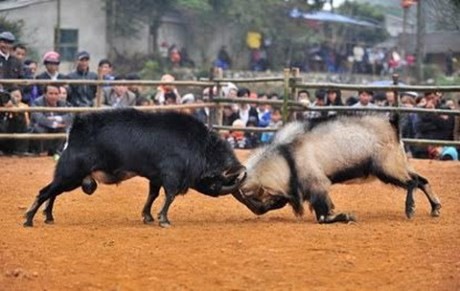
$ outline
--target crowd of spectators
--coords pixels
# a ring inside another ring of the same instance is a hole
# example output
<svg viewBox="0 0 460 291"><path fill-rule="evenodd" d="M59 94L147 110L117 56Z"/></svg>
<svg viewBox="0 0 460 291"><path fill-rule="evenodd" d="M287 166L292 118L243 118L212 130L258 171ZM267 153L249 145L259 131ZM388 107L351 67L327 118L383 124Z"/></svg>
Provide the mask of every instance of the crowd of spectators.
<svg viewBox="0 0 460 291"><path fill-rule="evenodd" d="M15 35L4 31L0 36L0 79L30 79L51 80L48 85L31 85L19 87L5 84L0 89L0 106L9 107L86 107L95 106L97 86L80 84L58 85L51 82L55 80L141 80L137 73L123 74L116 74L111 60L103 59L98 62L98 72L90 71L91 54L86 51L79 51L75 56L75 70L65 73L60 71L60 54L54 51L46 52L40 61L27 59L27 48L23 45L15 44ZM218 93L217 88L206 88L201 92L182 92L173 85L161 85L154 89L133 85L103 85L99 106L115 108L138 106L186 104L206 102L210 95L228 98L250 98L262 100L277 100L281 99L277 93L253 92L248 88L226 83ZM221 124L235 128L221 133L233 148L249 149L271 142L275 130L283 125L281 107L254 102L223 106ZM72 115L64 112L51 112L13 113L0 113L0 133L65 133L71 123ZM396 97L394 92L374 92L365 90L359 91L356 97L343 98L341 91L335 89L315 90L312 99L309 90L299 90L296 99L309 107L348 106L359 108L371 108L381 106L396 106ZM403 138L412 138L454 140L456 119L451 115L437 115L416 113L404 114L401 119ZM61 140L42 141L36 140L15 140L0 140L0 154L15 155L34 155L47 154L55 157L59 155L63 145ZM436 92L428 92L421 96L414 92L404 92L401 96L401 105L407 107L455 109L457 104ZM405 145L408 155L418 158L458 159L457 149L450 147L420 147ZM313 122L333 117L342 114L334 110L326 111L307 110L294 113L294 119ZM208 108L193 108L185 111L206 123L210 114ZM220 61L231 67L231 60L227 59L224 46L220 54ZM271 129L264 132L250 132L240 129L245 127L255 127ZM175 80L174 75L164 74L160 81L170 82Z"/></svg>
<svg viewBox="0 0 460 291"><path fill-rule="evenodd" d="M398 47L389 48L367 46L361 42L357 42L344 45L339 48L328 42L320 44L314 44L306 46L303 50L299 50L292 57L291 65L297 67L306 72L315 71L334 73L342 73L349 72L357 74L364 74L385 75L400 71L405 67L411 67L415 65L415 57L411 54L407 54L403 57Z"/></svg>

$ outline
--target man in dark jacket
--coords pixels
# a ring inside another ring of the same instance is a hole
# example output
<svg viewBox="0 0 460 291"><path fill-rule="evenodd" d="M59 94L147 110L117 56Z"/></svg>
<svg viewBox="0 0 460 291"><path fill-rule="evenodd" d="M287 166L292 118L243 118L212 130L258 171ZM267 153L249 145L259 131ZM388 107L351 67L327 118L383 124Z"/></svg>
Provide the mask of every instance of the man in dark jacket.
<svg viewBox="0 0 460 291"><path fill-rule="evenodd" d="M93 85L70 85L69 91L68 101L74 106L78 107L82 107L93 106L95 95L96 97L97 86ZM76 70L67 76L68 79L83 80L97 80L98 78L97 74L93 72L90 72L89 67L90 54L86 51L82 51L76 54L77 63Z"/></svg>
<svg viewBox="0 0 460 291"><path fill-rule="evenodd" d="M22 62L11 54L12 50L12 46L15 41L15 36L10 32L7 31L0 33L0 79L23 79L23 69ZM0 84L0 107L3 107L6 103L10 102L10 96L7 92L11 91L14 87L14 85L4 84ZM0 133L6 132L7 125L7 113L0 113ZM0 140L0 155L3 154L3 151L8 148L5 140Z"/></svg>
<svg viewBox="0 0 460 291"><path fill-rule="evenodd" d="M60 112L33 112L31 116L31 124L32 132L37 133L61 133L65 132L71 122L72 116L70 113ZM44 87L44 95L35 100L32 106L35 107L66 107L66 102L59 99L59 89L57 85L49 84ZM35 146L34 151L39 153L44 150L47 151L50 156L57 154L62 146L62 141L58 140L51 140L44 143L45 144L36 143Z"/></svg>
<svg viewBox="0 0 460 291"><path fill-rule="evenodd" d="M22 62L11 54L12 44L14 43L15 39L14 35L10 32L7 31L0 33L0 79L23 79L23 69ZM3 85L3 89L8 91L15 86L9 85Z"/></svg>
<svg viewBox="0 0 460 291"><path fill-rule="evenodd" d="M54 51L49 51L44 54L43 59L43 63L45 67L45 71L44 71L36 76L36 79L43 80L63 80L68 78L65 75L59 72L60 58L60 54ZM43 95L44 91L44 86L38 86L38 96ZM32 104L34 100L30 100L30 104Z"/></svg>

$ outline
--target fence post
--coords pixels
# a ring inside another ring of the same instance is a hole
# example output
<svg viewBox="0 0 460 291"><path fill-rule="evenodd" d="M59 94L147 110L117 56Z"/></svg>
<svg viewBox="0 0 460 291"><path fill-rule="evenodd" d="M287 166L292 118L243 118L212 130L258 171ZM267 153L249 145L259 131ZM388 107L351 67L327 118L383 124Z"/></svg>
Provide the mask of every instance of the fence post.
<svg viewBox="0 0 460 291"><path fill-rule="evenodd" d="M399 91L400 90L396 89L394 91L396 106L397 108L401 107L400 96ZM394 74L392 75L393 85L398 86L399 84L399 74ZM398 122L398 128L399 138L401 141L402 137L402 129L401 122ZM401 117L400 114L402 113L398 112L395 112L394 114L398 115L398 121Z"/></svg>
<svg viewBox="0 0 460 291"><path fill-rule="evenodd" d="M208 121L208 128L212 129L213 124L221 125L222 119L222 110L221 106L218 107L214 108L210 108L209 112ZM215 67L211 67L210 72L210 76L209 80L212 82L216 77L218 78L222 78L222 72L217 70L216 69ZM214 86L210 86L212 87L209 87L209 102L213 102L214 97L214 93L213 92ZM218 81L216 86L217 92L215 93L219 94L220 92L219 84Z"/></svg>
<svg viewBox="0 0 460 291"><path fill-rule="evenodd" d="M93 107L101 107L102 101L103 91L103 87L101 85L97 85L96 94L96 99L93 105ZM103 80L102 72L98 71L98 80Z"/></svg>
<svg viewBox="0 0 460 291"><path fill-rule="evenodd" d="M289 80L289 86L291 89L290 95L292 100L297 101L298 101L297 97L298 93L297 95L298 90L296 85L299 78L300 73L300 69L298 68L292 68L291 73L291 77ZM295 112L291 111L289 111L288 120L294 120L295 114Z"/></svg>
<svg viewBox="0 0 460 291"><path fill-rule="evenodd" d="M289 115L288 107L288 103L290 92L289 79L290 81L290 69L284 69L284 86L283 103L281 113L282 111L282 118L284 125L288 120L288 113Z"/></svg>

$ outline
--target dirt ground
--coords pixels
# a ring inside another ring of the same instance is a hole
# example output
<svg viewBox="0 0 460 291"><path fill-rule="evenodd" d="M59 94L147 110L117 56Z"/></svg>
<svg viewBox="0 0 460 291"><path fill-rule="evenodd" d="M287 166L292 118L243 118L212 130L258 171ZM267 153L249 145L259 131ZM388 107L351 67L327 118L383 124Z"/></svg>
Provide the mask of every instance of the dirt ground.
<svg viewBox="0 0 460 291"><path fill-rule="evenodd" d="M0 204L0 290L460 290L460 224L457 220L460 203L459 179L460 162L410 161L419 172L429 178L436 193L440 196L443 206L440 218L429 217L429 204L421 192L416 193L416 216L411 220L406 219L404 213L405 191L376 182L357 185L338 185L333 187L331 194L337 210L350 211L356 214L359 222L352 224L318 225L309 211L303 218L295 218L290 209L286 208L257 217L230 196L211 198L191 191L184 196L178 197L170 210L171 228L163 229L156 225L143 225L140 214L147 192L147 182L137 177L117 186L100 185L94 196L87 196L80 190L62 195L55 204L55 225L45 225L41 213L36 215L34 228L24 228L22 215L33 200L39 189L50 181L55 163L51 158L15 158L1 157ZM162 200L154 204L154 213L158 213ZM244 161L248 152L238 152L239 157Z"/></svg>

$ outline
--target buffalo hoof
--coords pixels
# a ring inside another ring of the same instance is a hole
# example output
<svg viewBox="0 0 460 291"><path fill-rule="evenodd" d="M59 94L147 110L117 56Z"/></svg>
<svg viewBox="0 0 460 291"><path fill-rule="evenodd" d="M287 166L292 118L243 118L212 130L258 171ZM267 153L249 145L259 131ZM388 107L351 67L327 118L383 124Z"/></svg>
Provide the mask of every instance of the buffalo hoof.
<svg viewBox="0 0 460 291"><path fill-rule="evenodd" d="M433 217L439 217L440 215L441 204L437 204L432 208L431 215Z"/></svg>
<svg viewBox="0 0 460 291"><path fill-rule="evenodd" d="M407 218L410 219L412 219L415 214L415 209L413 208L409 208L411 209L406 209L405 213Z"/></svg>
<svg viewBox="0 0 460 291"><path fill-rule="evenodd" d="M54 224L54 219L46 219L45 218L44 223L49 224Z"/></svg>
<svg viewBox="0 0 460 291"><path fill-rule="evenodd" d="M145 224L149 224L149 225L153 223L154 222L154 218L151 216L144 216L143 219L143 223Z"/></svg>
<svg viewBox="0 0 460 291"><path fill-rule="evenodd" d="M349 213L340 213L338 214L325 216L321 216L318 220L319 223L322 224L326 224L340 222L347 223L352 222L356 222L356 218L353 214Z"/></svg>
<svg viewBox="0 0 460 291"><path fill-rule="evenodd" d="M23 226L26 227L33 227L33 222L31 221L27 221L23 223Z"/></svg>
<svg viewBox="0 0 460 291"><path fill-rule="evenodd" d="M160 221L159 224L159 226L163 228L167 228L171 227L171 223L168 221Z"/></svg>

